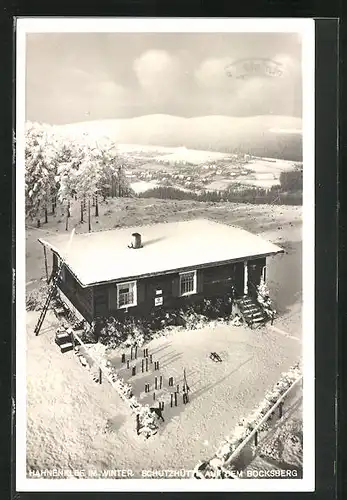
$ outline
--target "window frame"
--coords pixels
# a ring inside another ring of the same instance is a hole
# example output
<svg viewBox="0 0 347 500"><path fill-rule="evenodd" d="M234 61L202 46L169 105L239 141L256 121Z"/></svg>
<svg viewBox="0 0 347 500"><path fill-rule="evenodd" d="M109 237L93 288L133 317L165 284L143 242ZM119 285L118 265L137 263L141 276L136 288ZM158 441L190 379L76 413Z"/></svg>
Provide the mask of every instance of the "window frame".
<svg viewBox="0 0 347 500"><path fill-rule="evenodd" d="M179 296L182 297L183 297L196 294L197 292L197 270L189 270L191 271L187 271L179 273ZM189 274L193 274L193 285L194 287L192 291L181 293L181 277Z"/></svg>
<svg viewBox="0 0 347 500"><path fill-rule="evenodd" d="M134 280L132 281L122 282L116 284L117 292L117 309L126 309L130 307L133 307L137 306L137 282L138 281ZM133 287L133 303L129 304L120 305L119 300L119 291L122 286L129 286L132 285Z"/></svg>

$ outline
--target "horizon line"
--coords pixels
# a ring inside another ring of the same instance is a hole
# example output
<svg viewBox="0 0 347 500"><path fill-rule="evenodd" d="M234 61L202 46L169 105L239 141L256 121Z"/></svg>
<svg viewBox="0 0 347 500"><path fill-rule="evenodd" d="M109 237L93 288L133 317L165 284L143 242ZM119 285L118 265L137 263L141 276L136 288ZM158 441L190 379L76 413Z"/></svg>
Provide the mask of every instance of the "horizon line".
<svg viewBox="0 0 347 500"><path fill-rule="evenodd" d="M211 114L188 116L190 117L185 116L161 113L152 113L148 114L126 117L100 118L75 121L63 123L56 123L48 122L26 118L24 123L36 123L53 126L62 126L75 125L84 123L103 122L133 120L144 118L153 117L167 117L180 119L185 120L189 120L203 118L227 118L239 120L245 120L254 118L269 117L277 117L290 118L297 119L302 121L302 117L293 115L271 114L259 114L244 116L237 115L215 114ZM283 131L286 129L280 129Z"/></svg>

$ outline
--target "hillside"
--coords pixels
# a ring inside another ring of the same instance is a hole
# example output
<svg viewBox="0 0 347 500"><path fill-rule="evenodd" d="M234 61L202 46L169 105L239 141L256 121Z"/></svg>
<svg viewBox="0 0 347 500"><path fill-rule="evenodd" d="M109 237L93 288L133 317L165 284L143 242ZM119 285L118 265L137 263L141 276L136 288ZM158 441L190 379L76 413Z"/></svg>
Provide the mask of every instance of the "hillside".
<svg viewBox="0 0 347 500"><path fill-rule="evenodd" d="M118 395L106 382L95 384L92 377L69 352L62 356L53 340L57 325L54 317L49 310L41 336L35 337L33 330L38 318L38 311L27 313L26 343L27 347L27 471L59 468L70 471L128 469L133 470L136 477L140 477L142 470L176 469L177 465L186 470L192 469L198 460L204 460L212 456L213 451L240 419L248 415L264 396L265 391L277 381L282 371L287 369L300 357L302 265L301 261L302 207L239 204L147 199L116 198L100 204L99 216L92 215L92 231L129 226L141 226L158 222L187 220L205 218L234 225L260 235L285 249L285 253L269 259L267 279L278 315L275 326L259 331L229 326L207 327L198 331L184 330L168 337L162 336L145 346L159 358L164 380L169 376L179 377L186 366L192 392L189 405L170 408L170 404L165 403L165 420L158 435L147 440L139 439L135 432L134 420L130 418ZM66 233L61 207L41 229L26 227L26 267L27 293L44 282L45 271L43 251L38 239L46 234ZM76 201L71 208L69 230L75 227L77 232L88 232L88 224L79 222L79 205ZM212 346L224 358L221 365L211 363L207 355ZM134 392L143 387L143 377L139 372ZM47 298L45 290L41 298Z"/></svg>
<svg viewBox="0 0 347 500"><path fill-rule="evenodd" d="M176 147L184 146L188 148L227 152L236 151L240 153L248 153L297 161L301 161L302 151L301 119L293 117L272 115L247 117L209 116L186 118L168 115L147 115L128 119L113 119L75 123L57 126L57 130L64 134L70 135L91 134L94 140L106 136L117 143L124 144L138 144L159 146Z"/></svg>

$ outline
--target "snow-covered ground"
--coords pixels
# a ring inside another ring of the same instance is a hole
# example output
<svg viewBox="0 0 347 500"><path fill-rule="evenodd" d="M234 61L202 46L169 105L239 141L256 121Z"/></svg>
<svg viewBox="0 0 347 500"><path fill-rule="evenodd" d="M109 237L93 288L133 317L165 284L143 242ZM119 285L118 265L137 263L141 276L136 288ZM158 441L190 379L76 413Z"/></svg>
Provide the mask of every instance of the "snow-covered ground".
<svg viewBox="0 0 347 500"><path fill-rule="evenodd" d="M293 394L286 399L281 420L277 421L257 447L254 457L243 471L242 478L248 478L246 476L257 477L257 471L270 471L274 469L282 469L286 471L291 470L294 477L301 477L302 473L303 457L303 444L302 440L303 426L303 407L302 390L299 385Z"/></svg>
<svg viewBox="0 0 347 500"><path fill-rule="evenodd" d="M206 151L195 150L184 148L172 148L168 154L161 150L159 155L150 157L155 161L151 163L148 156L151 152L156 155L155 148L151 149L138 147L142 149L130 148L123 149L128 154L143 154L146 162L142 168L153 173L163 165L169 165L173 168L178 165L193 164L200 168L209 169L211 165L218 166L218 161L223 160L223 165L220 170L225 173L216 174L205 188L209 190L223 190L235 183L240 183L246 185L261 187L268 189L276 185L280 185L280 173L294 170L295 162L279 159L275 159L255 157L248 160L244 165L245 170L241 168L234 156L222 153ZM156 183L160 186L160 180ZM151 185L147 188L150 189Z"/></svg>
<svg viewBox="0 0 347 500"><path fill-rule="evenodd" d="M246 185L260 187L267 189L280 184L280 173L293 170L295 162L279 159L253 157L245 166L248 172L246 176L239 173L238 168L236 168L232 177L213 181L205 187L208 189L213 190L225 189L235 183L239 183Z"/></svg>
<svg viewBox="0 0 347 500"><path fill-rule="evenodd" d="M254 186L260 188L269 189L273 186L279 186L280 184L279 179L275 178L277 177L274 177L270 178L261 178L242 180L237 180L233 182L242 182L242 184L249 186Z"/></svg>
<svg viewBox="0 0 347 500"><path fill-rule="evenodd" d="M105 381L101 386L92 381L91 374L82 367L72 352L62 355L54 342L54 321L50 315L41 334L36 338L32 332L38 314L28 312L27 345L27 392L28 396L27 415L27 463L29 469L52 468L115 469L132 469L137 476L142 469L192 469L198 460L209 458L222 440L230 431L241 417L247 415L262 398L266 390L276 382L282 372L290 367L300 356L301 349L299 341L278 334L271 329L257 330L223 326L193 331L181 331L166 337L156 338L147 346L154 359L160 361L160 373L164 379L165 390L158 396L165 401L164 419L158 434L146 441L136 435L134 418L111 386ZM183 406L180 394L178 407L170 408L168 377L173 376L181 385L184 367L187 371L187 379L191 389L189 404ZM144 402L153 402L153 387L155 372L143 375L141 371L133 380L135 395L142 397ZM217 351L223 359L223 363L215 363L208 358L211 351ZM151 392L149 396L143 393L145 381L151 383ZM120 351L113 353L114 362L119 363ZM110 426L113 432L106 431L106 425Z"/></svg>
<svg viewBox="0 0 347 500"><path fill-rule="evenodd" d="M134 191L137 194L141 193L153 188L158 187L158 183L155 181L147 182L149 181L138 181L130 183L130 186Z"/></svg>
<svg viewBox="0 0 347 500"><path fill-rule="evenodd" d="M156 145L134 144L117 144L117 148L120 153L152 153L153 155L157 154L161 154L165 155L168 154L172 154L181 148L173 147L169 147Z"/></svg>
<svg viewBox="0 0 347 500"><path fill-rule="evenodd" d="M287 129L273 128L268 131L275 133L290 134L302 134L302 129Z"/></svg>
<svg viewBox="0 0 347 500"><path fill-rule="evenodd" d="M280 375L300 357L302 273L301 263L302 207L245 205L228 203L206 203L187 201L140 199L135 200L115 199L106 205L100 204L100 216L92 221L93 231L112 227L207 217L222 222L237 225L284 247L287 253L270 259L268 271L269 286L280 316L266 331L223 328L179 333L174 336L154 340L149 347L161 361L163 375L182 377L183 366L187 368L188 381L195 391L188 406L169 409L159 435L144 442L136 434L134 421L121 399L106 382L101 385L94 384L89 373L71 353L61 354L54 342L54 320L49 316L39 337L32 335L38 313L28 313L27 346L27 451L28 467L35 468L53 467L110 469L131 467L135 470L146 468L192 467L200 459L209 459L218 445L230 432L240 417L247 416L268 389L276 382ZM65 232L64 217L59 224L57 216L41 229L27 229L27 280L37 279L44 275L44 262L41 245L36 240L47 233ZM78 224L79 209L78 205L72 209L70 227L78 226L76 231L88 231L87 224ZM222 352L225 360L220 365L208 360L210 351ZM144 380L139 376L136 383L137 390L142 390ZM115 433L104 433L107 422Z"/></svg>
<svg viewBox="0 0 347 500"><path fill-rule="evenodd" d="M172 153L154 158L163 162L174 163L185 163L183 162L191 163L197 165L204 163L221 160L230 157L230 155L224 153L207 151L190 149L184 147L176 148Z"/></svg>

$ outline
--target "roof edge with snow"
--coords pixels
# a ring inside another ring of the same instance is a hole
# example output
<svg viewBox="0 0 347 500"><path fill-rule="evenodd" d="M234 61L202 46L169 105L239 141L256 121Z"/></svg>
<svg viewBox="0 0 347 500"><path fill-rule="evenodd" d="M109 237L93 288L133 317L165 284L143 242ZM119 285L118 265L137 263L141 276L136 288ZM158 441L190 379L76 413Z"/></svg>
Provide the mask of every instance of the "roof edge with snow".
<svg viewBox="0 0 347 500"><path fill-rule="evenodd" d="M107 280L93 281L86 283L82 282L76 273L66 261L59 251L59 250L43 239L39 238L38 241L43 245L50 249L53 252L63 261L65 265L81 286L83 288L111 283L119 283L125 281L135 280L152 277L168 275L186 271L204 269L212 267L216 267L233 263L242 262L247 260L264 258L283 253L285 253L285 250L277 246L278 250L261 254L248 255L243 257L223 260L221 261L213 261L200 264L179 267L156 272L147 272L135 275L126 275L116 278L111 278Z"/></svg>

